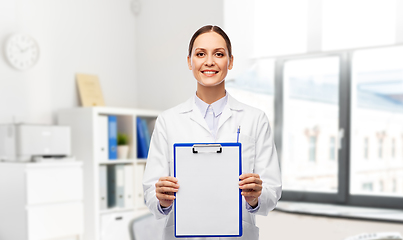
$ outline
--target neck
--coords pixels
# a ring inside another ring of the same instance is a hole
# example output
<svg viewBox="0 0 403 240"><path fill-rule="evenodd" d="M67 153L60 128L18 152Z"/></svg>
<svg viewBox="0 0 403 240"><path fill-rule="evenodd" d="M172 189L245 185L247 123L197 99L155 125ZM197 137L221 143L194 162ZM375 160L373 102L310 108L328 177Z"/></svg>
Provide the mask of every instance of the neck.
<svg viewBox="0 0 403 240"><path fill-rule="evenodd" d="M224 97L225 97L226 93L225 88L225 81L223 81L223 82L216 86L208 87L202 85L198 83L197 86L197 91L196 93L197 95L200 99L208 104L211 104L220 99Z"/></svg>

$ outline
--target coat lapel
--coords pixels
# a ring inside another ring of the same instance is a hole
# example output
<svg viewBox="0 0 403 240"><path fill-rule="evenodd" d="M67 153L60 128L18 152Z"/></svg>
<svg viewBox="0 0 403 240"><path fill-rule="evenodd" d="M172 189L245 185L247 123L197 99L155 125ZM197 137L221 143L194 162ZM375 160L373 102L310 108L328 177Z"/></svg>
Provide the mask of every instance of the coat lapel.
<svg viewBox="0 0 403 240"><path fill-rule="evenodd" d="M196 122L197 123L207 131L210 133L210 131L206 121L202 116L200 112L197 108L195 105L191 113L190 114L190 119Z"/></svg>
<svg viewBox="0 0 403 240"><path fill-rule="evenodd" d="M201 114L195 103L195 101L194 97L191 97L188 101L184 103L179 113L182 114L188 114L190 119L198 124L202 127L210 134L211 134L208 126L205 120Z"/></svg>
<svg viewBox="0 0 403 240"><path fill-rule="evenodd" d="M227 104L224 109L220 118L219 123L217 130L217 134L221 127L227 120L231 118L233 114L232 112L235 111L242 111L243 109L240 103L236 100L228 93L228 100Z"/></svg>

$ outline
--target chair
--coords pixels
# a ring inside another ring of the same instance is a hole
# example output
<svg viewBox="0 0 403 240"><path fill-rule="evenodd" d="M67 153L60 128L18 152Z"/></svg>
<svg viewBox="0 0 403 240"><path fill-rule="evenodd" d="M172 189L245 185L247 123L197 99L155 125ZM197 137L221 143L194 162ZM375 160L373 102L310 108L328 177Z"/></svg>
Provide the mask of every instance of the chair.
<svg viewBox="0 0 403 240"><path fill-rule="evenodd" d="M132 220L130 224L130 232L132 240L161 240L162 238L163 229L164 229L165 218L157 220L151 213L147 213L147 214L139 217Z"/></svg>

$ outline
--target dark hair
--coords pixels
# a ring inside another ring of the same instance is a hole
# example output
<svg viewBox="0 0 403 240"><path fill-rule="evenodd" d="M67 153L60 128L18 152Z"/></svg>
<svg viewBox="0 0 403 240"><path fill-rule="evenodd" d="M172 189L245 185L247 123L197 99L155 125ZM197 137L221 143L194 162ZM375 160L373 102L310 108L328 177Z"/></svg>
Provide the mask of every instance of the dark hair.
<svg viewBox="0 0 403 240"><path fill-rule="evenodd" d="M201 35L202 34L209 32L214 32L222 36L226 43L227 49L228 49L229 57L233 56L232 55L232 49L230 40L226 33L219 27L217 26L210 25L206 25L197 30L192 37L189 44L189 58L191 55L194 43L197 37Z"/></svg>

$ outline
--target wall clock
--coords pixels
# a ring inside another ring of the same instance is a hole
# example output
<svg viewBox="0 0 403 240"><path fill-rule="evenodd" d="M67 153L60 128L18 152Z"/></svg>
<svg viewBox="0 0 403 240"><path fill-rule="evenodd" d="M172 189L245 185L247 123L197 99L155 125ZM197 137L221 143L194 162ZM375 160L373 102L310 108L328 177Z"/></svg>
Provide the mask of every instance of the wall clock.
<svg viewBox="0 0 403 240"><path fill-rule="evenodd" d="M32 36L26 34L22 34L14 34L10 36L7 40L5 47L5 55L10 65L19 70L25 70L30 68L36 64L39 58L39 46L36 41Z"/></svg>

